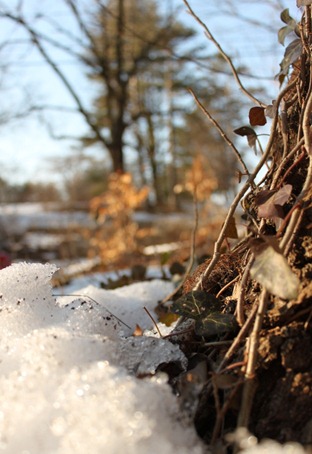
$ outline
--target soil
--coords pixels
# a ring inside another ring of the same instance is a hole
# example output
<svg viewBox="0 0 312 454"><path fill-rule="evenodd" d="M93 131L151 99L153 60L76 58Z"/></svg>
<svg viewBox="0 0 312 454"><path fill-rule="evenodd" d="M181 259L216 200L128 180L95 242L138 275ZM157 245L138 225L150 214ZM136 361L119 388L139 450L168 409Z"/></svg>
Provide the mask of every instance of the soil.
<svg viewBox="0 0 312 454"><path fill-rule="evenodd" d="M311 280L312 270L312 239L305 226L309 221L306 216L290 254L294 270L300 277L300 291L296 300L285 301L271 295L270 301L260 334L256 372L254 379L255 389L248 429L260 439L269 438L282 442L296 441L301 443L312 451L312 284ZM209 445L214 435L218 413L216 398L216 391L218 395L219 406L227 407L223 420L223 428L218 435L226 447L226 435L236 430L241 403L241 396L244 380L247 342L242 344L220 375L233 378L233 387L224 390L222 386L216 390L211 383L211 377L215 374L229 347L223 348L209 347L209 343L231 338L228 334L223 337L206 339L201 345L196 333L193 338L187 340L184 349L190 357L197 355L204 356L208 366L208 376L200 395L195 416L195 425L198 432ZM220 261L208 279L203 282L204 291L216 295L226 285L241 273L244 254L240 256L234 252L222 255ZM249 314L253 305L258 304L259 294L259 285L251 283L245 297L245 313ZM209 262L198 266L196 271L185 283L184 292L189 293ZM220 296L225 308L232 305L235 300L232 296L234 283ZM198 340L196 351L189 346L194 339Z"/></svg>

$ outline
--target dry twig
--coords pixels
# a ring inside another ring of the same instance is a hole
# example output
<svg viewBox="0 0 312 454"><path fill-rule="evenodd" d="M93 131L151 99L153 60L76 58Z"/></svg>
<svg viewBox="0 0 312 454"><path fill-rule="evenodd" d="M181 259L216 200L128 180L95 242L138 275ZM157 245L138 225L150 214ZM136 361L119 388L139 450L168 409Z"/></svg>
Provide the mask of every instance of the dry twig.
<svg viewBox="0 0 312 454"><path fill-rule="evenodd" d="M188 0L183 0L189 12L205 31L205 34L209 40L211 40L227 63L228 63L230 67L235 80L243 93L256 104L262 107L267 107L267 106L250 93L243 85L241 81L237 71L231 59L228 54L224 51L219 42L215 39L213 35L206 25L198 16L194 11L189 4Z"/></svg>
<svg viewBox="0 0 312 454"><path fill-rule="evenodd" d="M196 234L197 233L199 218L197 193L196 186L195 184L193 197L194 215L194 225L192 231L191 243L190 252L190 259L186 270L184 274L183 278L178 286L168 295L160 302L163 304L171 300L180 290L183 286L186 280L190 274L194 265L195 259Z"/></svg>
<svg viewBox="0 0 312 454"><path fill-rule="evenodd" d="M238 160L242 166L244 171L245 175L249 176L250 174L248 169L244 161L243 160L241 155L233 143L226 134L220 125L213 117L200 101L194 92L190 87L189 91L192 95L196 103L215 127L217 129L221 136L234 152Z"/></svg>

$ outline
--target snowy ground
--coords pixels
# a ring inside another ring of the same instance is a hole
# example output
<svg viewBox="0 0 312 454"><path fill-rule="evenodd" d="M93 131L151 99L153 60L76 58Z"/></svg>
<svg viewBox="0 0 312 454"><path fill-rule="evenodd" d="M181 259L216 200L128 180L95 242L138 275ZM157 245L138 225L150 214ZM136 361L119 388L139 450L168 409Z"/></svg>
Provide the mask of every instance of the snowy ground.
<svg viewBox="0 0 312 454"><path fill-rule="evenodd" d="M31 229L43 229L50 230L55 228L60 229L67 229L77 227L95 227L95 222L86 211L68 211L60 210L57 204L25 203L18 203L14 204L2 204L0 207L0 225L11 233L13 227L13 233L24 233ZM153 224L166 222L167 224L178 225L182 222L187 225L192 226L193 221L187 213L176 213L156 214L138 211L133 214L134 221L143 224L153 223Z"/></svg>
<svg viewBox="0 0 312 454"><path fill-rule="evenodd" d="M16 233L21 234L26 232L30 229L62 229L60 228L67 229L77 227L93 227L95 224L85 211L58 211L56 205L46 205L39 203L21 203L19 204L7 204L1 205L0 216L0 223L3 228L11 233Z"/></svg>
<svg viewBox="0 0 312 454"><path fill-rule="evenodd" d="M34 257L38 261L55 261L65 257L75 259L80 256L86 256L86 239L80 231L84 228L93 230L97 224L87 211L66 211L57 204L25 203L17 203L15 204L1 204L0 211L0 247L14 251L13 258L23 257L32 261ZM181 225L191 230L193 221L187 213L149 213L141 211L133 213L133 220L143 225L163 226L165 224L174 228ZM178 250L182 245L178 242L147 246L143 252L146 256L155 255ZM6 237L5 244L1 244Z"/></svg>
<svg viewBox="0 0 312 454"><path fill-rule="evenodd" d="M155 304L172 290L172 283L157 279L112 290L104 290L92 285L79 289L79 280L76 287L67 288L62 296L53 296L50 280L57 268L53 265L29 264L19 263L0 271L0 337L0 390L1 396L0 419L0 452L7 454L127 454L181 453L190 454L201 454L207 452L187 417L181 411L178 398L173 394L164 373L155 373L159 364L174 362L185 368L188 362L179 347L149 331L143 336L133 338L132 334L137 324L144 330L150 330L152 323L144 309L145 306L153 316ZM256 446L254 437L244 436L243 441L248 453L304 453L301 447L288 445L284 447L278 445ZM79 296L64 296L69 290ZM166 334L166 327L160 326L161 330Z"/></svg>

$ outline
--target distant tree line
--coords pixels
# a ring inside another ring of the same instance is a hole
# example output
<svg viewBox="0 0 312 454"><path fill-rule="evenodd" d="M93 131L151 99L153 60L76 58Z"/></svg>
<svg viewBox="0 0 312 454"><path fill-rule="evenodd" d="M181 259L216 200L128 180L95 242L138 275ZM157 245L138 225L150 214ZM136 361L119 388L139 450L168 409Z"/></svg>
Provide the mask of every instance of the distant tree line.
<svg viewBox="0 0 312 454"><path fill-rule="evenodd" d="M107 188L107 183L108 171L101 161L88 158L83 159L80 154L77 156L73 155L66 158L53 159L51 165L53 174L57 173L61 176L58 181L45 183L28 181L17 184L11 182L0 176L0 203L49 202L60 202L66 204L66 206L80 202L86 202L104 192Z"/></svg>
<svg viewBox="0 0 312 454"><path fill-rule="evenodd" d="M131 172L138 186L148 185L152 190L154 202L160 204L171 202L175 205L175 187L184 182L185 173L199 154L206 157L207 172L217 181L216 190L227 191L236 184L232 176L236 165L235 158L216 131L198 111L188 92L188 86L192 88L217 120L228 126L228 134L239 123L242 101L230 91L224 80L225 64L218 54L209 54L197 44L195 31L176 20L177 12L169 0L165 7L155 0L94 0L87 2L80 0L61 0L74 24L73 30L64 27L57 19L49 17L43 11L30 19L25 6L27 2L12 7L7 1L0 4L0 20L13 22L22 29L29 42L62 83L74 102L75 110L85 121L89 129L88 134L81 135L77 132L75 149L79 156L92 152L99 156L99 151L104 151L102 174L99 178L105 179L110 172ZM86 103L84 95L55 58L55 52L61 52L76 61L96 93L91 103ZM86 179L80 175L80 194L82 198L86 197ZM32 111L36 110L49 112L49 106L34 106ZM66 182L68 192L72 191L72 197L76 198L75 189Z"/></svg>
<svg viewBox="0 0 312 454"><path fill-rule="evenodd" d="M54 183L37 183L27 182L19 184L11 184L0 177L0 203L10 203L41 202L59 202L62 198L61 193Z"/></svg>

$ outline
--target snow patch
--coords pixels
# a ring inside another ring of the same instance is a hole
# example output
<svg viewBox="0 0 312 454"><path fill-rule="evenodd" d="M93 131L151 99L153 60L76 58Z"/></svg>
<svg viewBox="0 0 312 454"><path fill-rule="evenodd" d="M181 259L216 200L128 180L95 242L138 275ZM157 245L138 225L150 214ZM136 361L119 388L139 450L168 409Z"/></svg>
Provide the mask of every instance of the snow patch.
<svg viewBox="0 0 312 454"><path fill-rule="evenodd" d="M167 375L155 372L161 364L174 363L183 370L186 366L186 358L179 348L168 341L153 336L153 331L145 331L145 336L131 337L132 331L137 323L144 329L152 329L152 322L142 307L147 307L152 314L156 303L172 290L172 285L159 279L108 291L89 286L76 292L74 297L53 297L50 279L57 269L55 265L27 264L20 262L0 271L0 393L1 397L0 418L0 451L6 454L26 453L39 454L84 454L88 452L95 454L134 454L159 453L202 454L209 451L202 444L189 420L182 413L178 400L167 383ZM256 438L245 433L233 436L245 454L304 454L304 448L297 444L280 445L272 441L264 441L258 444Z"/></svg>
<svg viewBox="0 0 312 454"><path fill-rule="evenodd" d="M138 324L143 330L152 328L152 320L144 309L144 306L152 316L156 316L154 309L158 301L171 292L173 288L172 283L163 281L158 279L148 282L136 283L113 290L103 290L90 285L68 296L62 296L58 297L58 303L66 308L68 312L72 312L69 316L67 323L76 328L101 334L107 333L108 328L110 331L110 335L119 334L128 336L132 334ZM77 296L76 303L71 303L68 307L68 301L72 301L75 295ZM108 320L107 326L104 326L100 318ZM110 322L114 313L113 323ZM75 306L76 312L73 311ZM87 318L85 315L87 311Z"/></svg>
<svg viewBox="0 0 312 454"><path fill-rule="evenodd" d="M189 422L181 413L178 402L167 382L167 375L155 373L160 364L174 362L182 369L186 367L186 358L179 348L166 340L153 337L128 337L137 322L143 328L152 328L152 322L142 307L146 306L152 313L158 299L165 297L172 288L171 284L159 280L132 285L112 291L103 290L90 286L79 291L80 297L53 297L50 280L57 268L53 265L29 264L14 264L0 272L1 297L0 302L0 391L2 398L0 413L0 450L7 454L15 454L19 452L66 454L91 452L95 454L106 452L111 454L123 452L127 454L168 453L203 454L203 446ZM142 380L136 376L146 376Z"/></svg>
<svg viewBox="0 0 312 454"><path fill-rule="evenodd" d="M271 440L264 440L264 441L253 447L246 450L240 451L243 454L307 454L307 452L300 444L296 443L287 443L283 445Z"/></svg>

